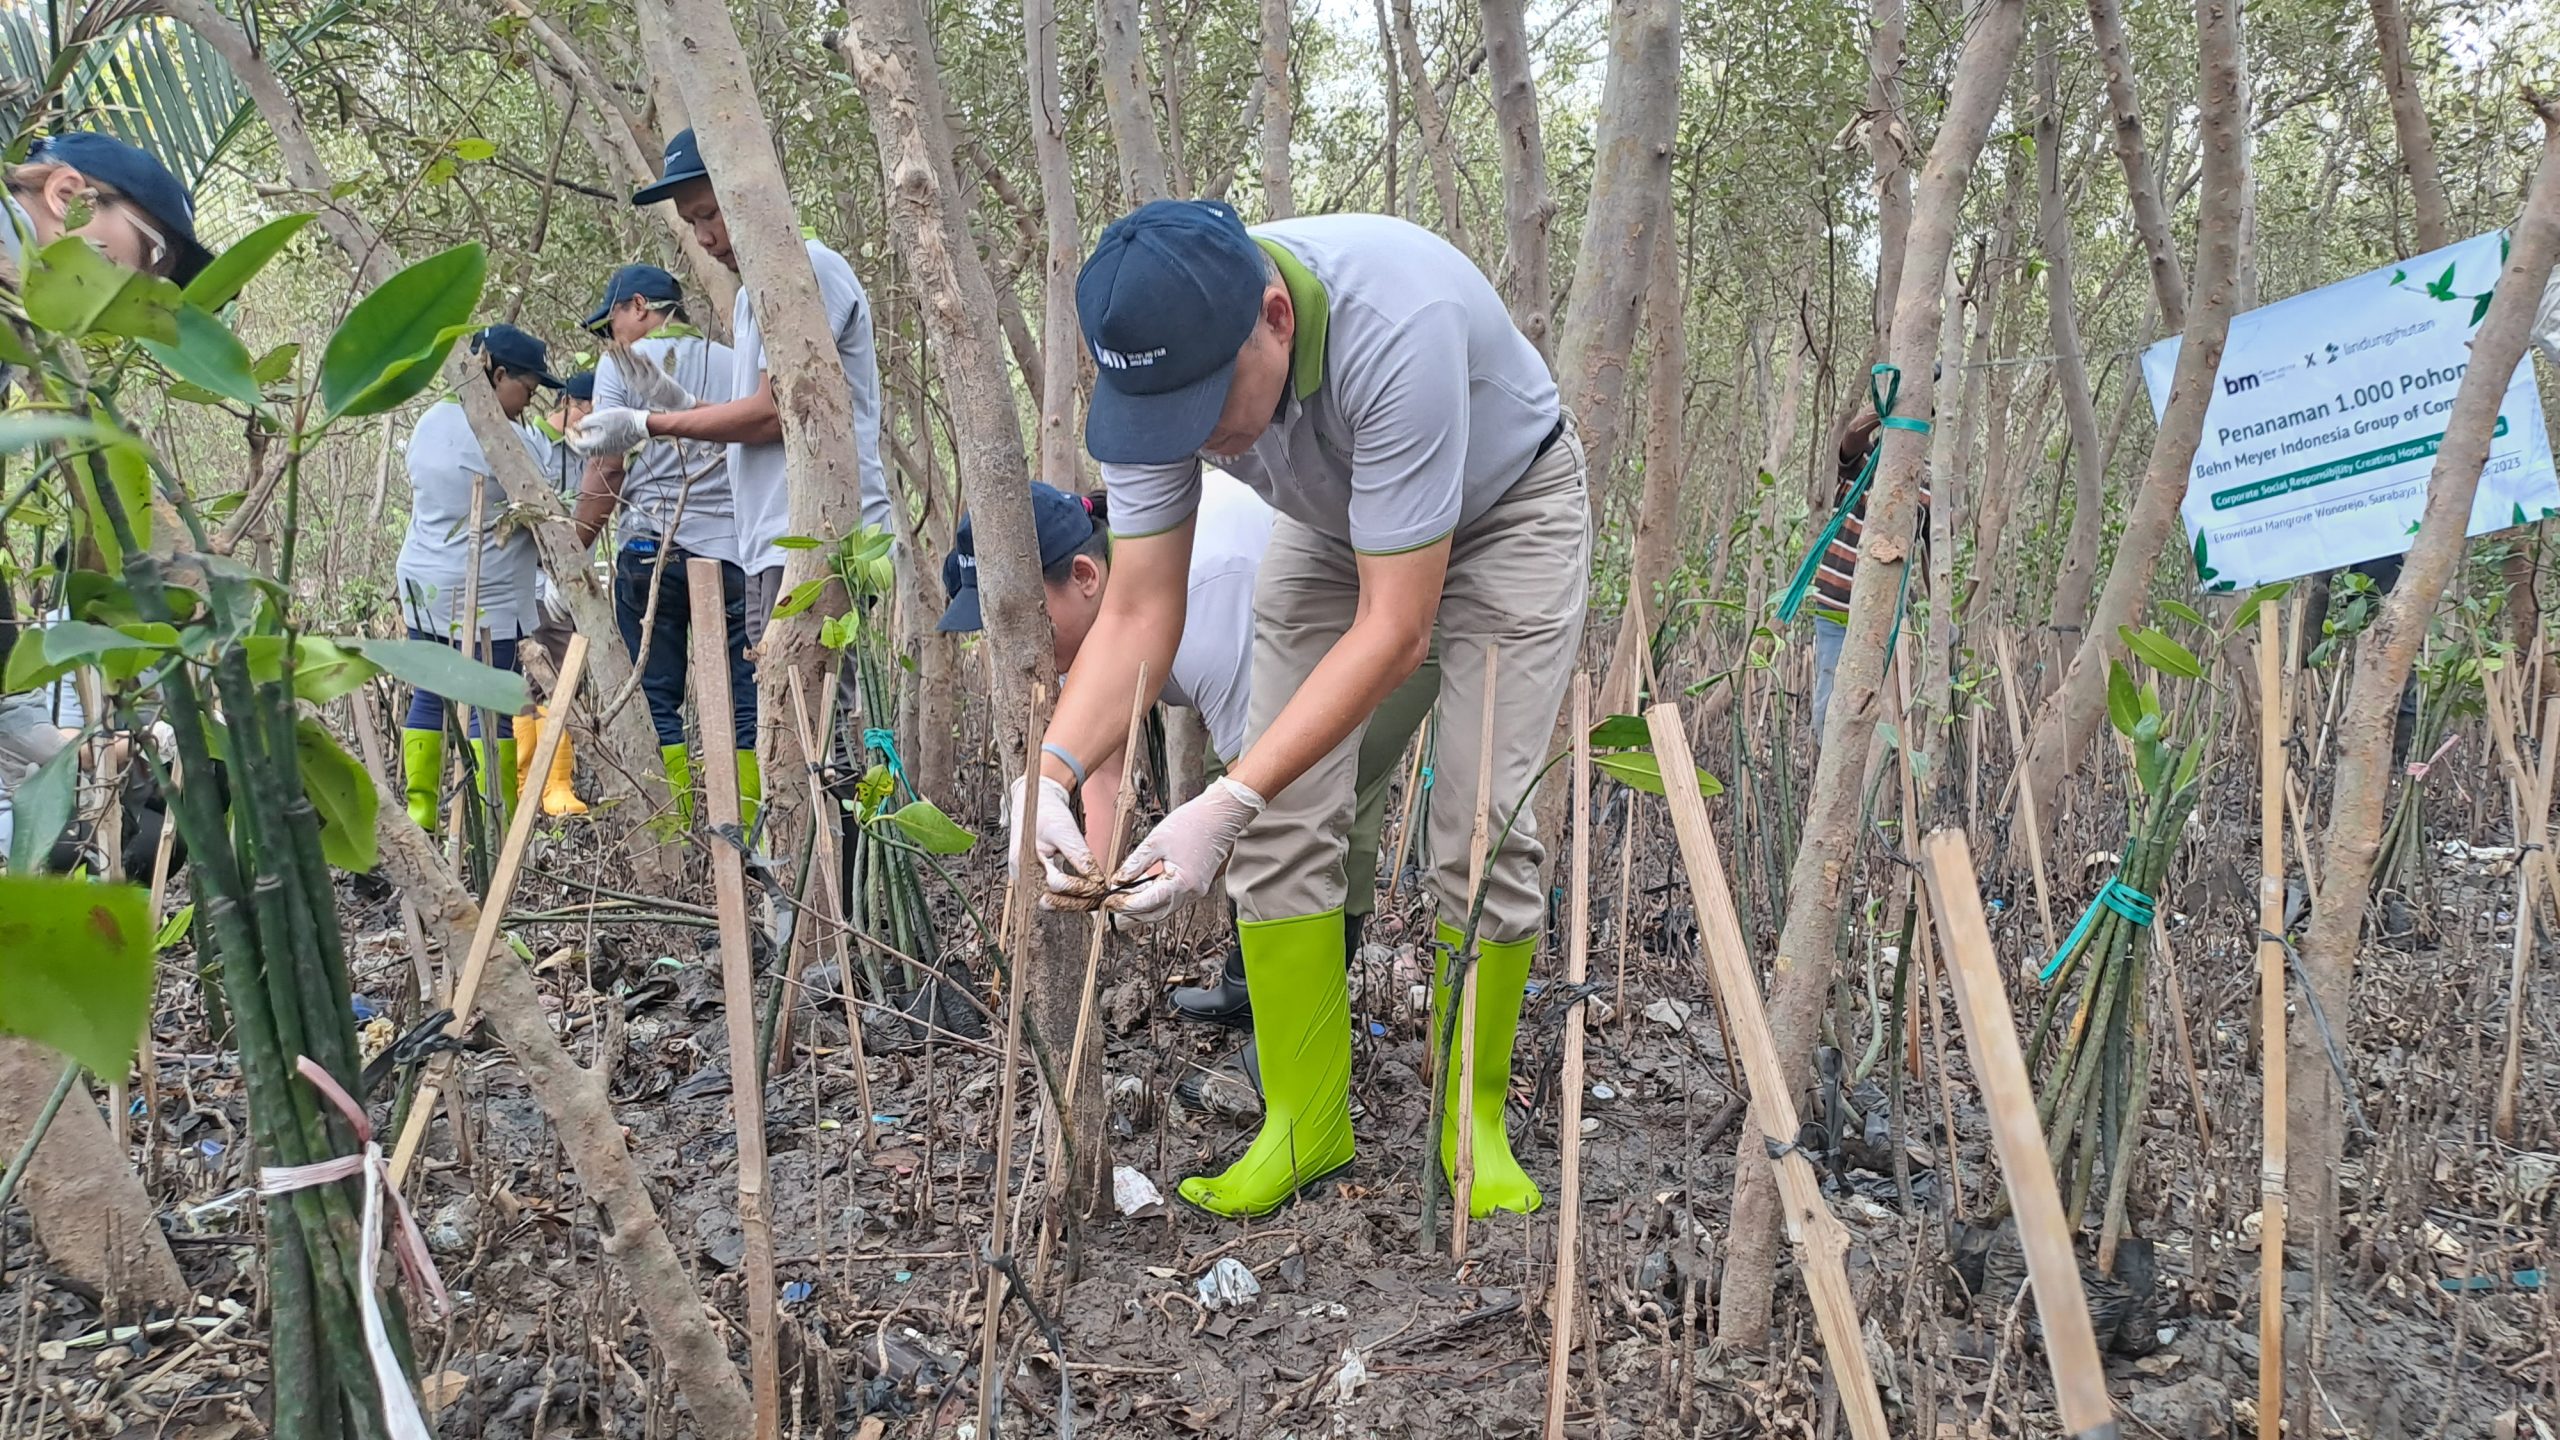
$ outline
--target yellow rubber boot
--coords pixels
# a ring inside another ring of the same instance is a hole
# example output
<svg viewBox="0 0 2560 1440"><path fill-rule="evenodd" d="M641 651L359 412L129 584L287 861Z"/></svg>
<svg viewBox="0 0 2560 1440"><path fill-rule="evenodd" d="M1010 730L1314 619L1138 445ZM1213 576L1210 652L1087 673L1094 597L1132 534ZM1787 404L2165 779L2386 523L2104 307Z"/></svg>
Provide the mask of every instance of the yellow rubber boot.
<svg viewBox="0 0 2560 1440"><path fill-rule="evenodd" d="M691 826L695 813L692 767L688 748L681 743L661 747L662 765L675 801L677 817L686 828Z"/></svg>
<svg viewBox="0 0 2560 1440"><path fill-rule="evenodd" d="M541 728L539 711L513 717L511 727L516 756L512 771L516 795L528 793L531 765L538 748Z"/></svg>
<svg viewBox="0 0 2560 1440"><path fill-rule="evenodd" d="M402 752L404 791L409 815L418 826L431 836L436 832L438 821L438 802L441 789L444 752L444 732L440 729L404 729L402 733Z"/></svg>
<svg viewBox="0 0 2560 1440"><path fill-rule="evenodd" d="M752 832L759 814L762 796L760 758L754 749L739 749L735 755L736 772L741 803L741 827Z"/></svg>
<svg viewBox="0 0 2560 1440"><path fill-rule="evenodd" d="M1240 923L1238 934L1253 1006L1254 1033L1261 1066L1264 1125L1242 1157L1221 1174L1184 1178L1177 1189L1182 1199L1213 1214L1238 1218L1265 1215L1354 1159L1354 1139L1348 1104L1351 1050L1343 917L1338 908L1314 916Z"/></svg>
<svg viewBox="0 0 2560 1440"><path fill-rule="evenodd" d="M588 807L574 791L573 729L565 724L560 727L558 746L542 792L542 807L546 815L558 817L588 814ZM543 723L550 724L547 707L540 712ZM526 750L526 764L530 764L530 750Z"/></svg>
<svg viewBox="0 0 2560 1440"><path fill-rule="evenodd" d="M1475 1072L1469 1119L1473 1136L1470 1215L1480 1218L1499 1211L1527 1214L1541 1208L1542 1195L1511 1154L1505 1119L1517 1025L1536 936L1500 944L1479 941L1475 964L1477 999L1473 1039ZM1461 1081L1461 1050L1453 1044L1447 1058L1441 1158L1454 1192ZM1432 1022L1435 1037L1447 1033L1449 959L1435 965ZM1436 928L1443 956L1453 956L1463 932L1442 921ZM1462 1033L1454 1037L1463 1045L1471 1038Z"/></svg>

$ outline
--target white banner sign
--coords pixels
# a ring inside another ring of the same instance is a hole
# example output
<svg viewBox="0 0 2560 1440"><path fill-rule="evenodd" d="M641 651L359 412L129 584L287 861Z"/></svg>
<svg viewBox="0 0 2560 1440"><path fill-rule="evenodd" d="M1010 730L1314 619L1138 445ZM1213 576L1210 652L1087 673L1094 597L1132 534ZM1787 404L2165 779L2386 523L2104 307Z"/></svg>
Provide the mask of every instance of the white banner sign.
<svg viewBox="0 0 2560 1440"><path fill-rule="evenodd" d="M2423 511L2431 468L2469 359L2469 343L2504 267L2504 236L2493 233L2234 317L2182 506L2200 589L2211 592L2241 589L2405 552ZM2476 535L2560 512L2560 486L2528 355L2508 383L2466 532ZM2142 366L2157 418L2165 412L2181 340L2173 336L2144 350Z"/></svg>

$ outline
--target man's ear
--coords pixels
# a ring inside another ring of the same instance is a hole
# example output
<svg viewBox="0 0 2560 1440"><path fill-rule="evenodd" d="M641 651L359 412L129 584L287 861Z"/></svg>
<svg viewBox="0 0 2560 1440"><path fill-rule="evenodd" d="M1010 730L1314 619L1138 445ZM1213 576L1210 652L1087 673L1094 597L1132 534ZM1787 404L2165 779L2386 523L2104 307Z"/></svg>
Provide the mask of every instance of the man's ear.
<svg viewBox="0 0 2560 1440"><path fill-rule="evenodd" d="M1091 555L1077 555L1071 563L1071 575L1077 586L1090 593L1099 588L1103 578L1103 572L1098 562Z"/></svg>
<svg viewBox="0 0 2560 1440"><path fill-rule="evenodd" d="M1285 342L1294 337L1294 304L1284 284L1274 280L1267 286L1262 303L1263 322Z"/></svg>

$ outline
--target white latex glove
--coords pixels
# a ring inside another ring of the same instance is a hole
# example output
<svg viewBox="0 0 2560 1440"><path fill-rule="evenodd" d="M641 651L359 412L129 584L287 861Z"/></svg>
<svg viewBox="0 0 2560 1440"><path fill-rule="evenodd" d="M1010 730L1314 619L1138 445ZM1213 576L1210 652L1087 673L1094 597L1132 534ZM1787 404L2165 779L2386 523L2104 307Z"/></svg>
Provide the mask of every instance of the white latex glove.
<svg viewBox="0 0 2560 1440"><path fill-rule="evenodd" d="M672 411L695 408L698 400L646 355L627 345L614 343L605 346L605 352L613 361L622 379L625 391L644 408L653 411Z"/></svg>
<svg viewBox="0 0 2560 1440"><path fill-rule="evenodd" d="M1151 922L1163 919L1183 902L1204 896L1245 826L1265 809L1265 798L1231 778L1222 777L1197 796L1166 815L1131 852L1113 878L1115 884L1141 883L1106 900L1106 908Z"/></svg>
<svg viewBox="0 0 2560 1440"><path fill-rule="evenodd" d="M571 448L581 456L622 455L638 448L650 438L647 426L649 411L626 407L605 407L593 411L570 428L567 438Z"/></svg>
<svg viewBox="0 0 2560 1440"><path fill-rule="evenodd" d="M1042 774L1033 814L1035 851L1045 873L1049 890L1054 893L1088 895L1100 889L1100 869L1073 816L1069 792L1060 781ZM1007 807L1009 839L1006 854L1009 876L1017 862L1020 849L1024 780L1019 776L1012 782Z"/></svg>

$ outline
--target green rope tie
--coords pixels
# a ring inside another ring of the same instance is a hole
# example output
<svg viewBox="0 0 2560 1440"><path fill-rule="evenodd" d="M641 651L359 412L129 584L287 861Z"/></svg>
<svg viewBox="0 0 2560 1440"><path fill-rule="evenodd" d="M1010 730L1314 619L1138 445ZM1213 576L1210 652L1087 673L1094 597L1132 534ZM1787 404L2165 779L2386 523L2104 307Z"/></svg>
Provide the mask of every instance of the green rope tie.
<svg viewBox="0 0 2560 1440"><path fill-rule="evenodd" d="M2087 941L2102 908L2112 910L2140 927L2154 923L2155 903L2151 897L2118 879L2110 879L2085 911L2053 957L2039 973L2039 983L2050 984Z"/></svg>
<svg viewBox="0 0 2560 1440"><path fill-rule="evenodd" d="M1856 512L1877 470L1883 445L1872 445L1852 486L1801 562L1776 613L1781 625L1794 622L1824 557L1850 515ZM1894 415L1902 373L1891 364L1877 364L1871 368L1870 398L1883 427L1926 435L1932 429L1930 420ZM1897 600L1897 632L1900 604Z"/></svg>
<svg viewBox="0 0 2560 1440"><path fill-rule="evenodd" d="M892 731L885 728L867 727L863 733L863 741L866 751L877 750L884 756L887 769L897 783L905 788L910 797L921 798L905 771L895 745Z"/></svg>

